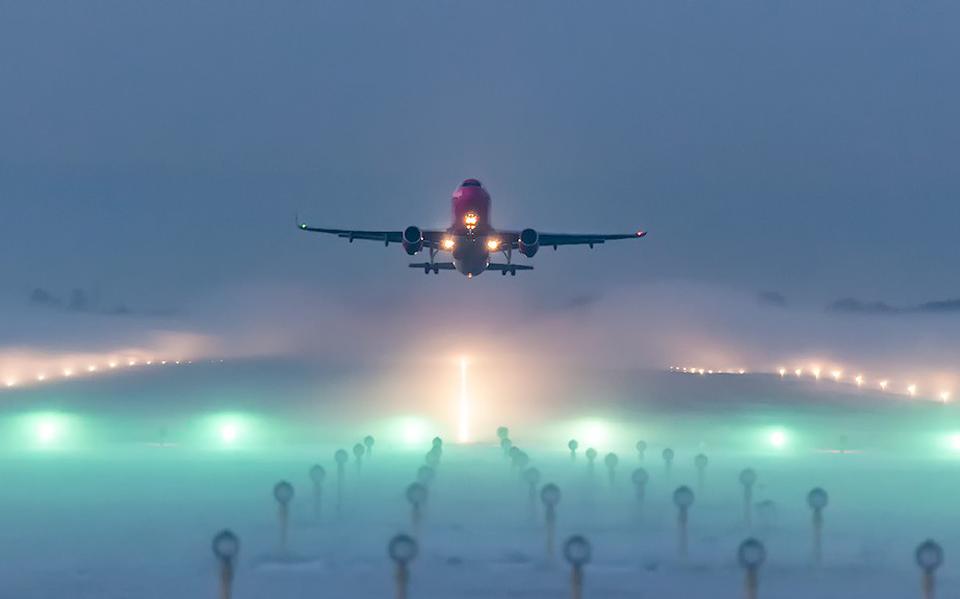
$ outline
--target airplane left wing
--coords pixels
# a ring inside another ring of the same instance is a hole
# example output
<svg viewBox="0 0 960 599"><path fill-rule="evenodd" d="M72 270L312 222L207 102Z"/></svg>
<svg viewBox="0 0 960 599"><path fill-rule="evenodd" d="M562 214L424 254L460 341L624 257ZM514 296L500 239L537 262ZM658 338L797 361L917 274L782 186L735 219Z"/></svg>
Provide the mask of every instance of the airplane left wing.
<svg viewBox="0 0 960 599"><path fill-rule="evenodd" d="M614 240L642 238L646 235L646 231L639 231L635 233L625 234L573 234L539 233L539 244L543 247L552 246L555 248L562 245L589 245L591 246Z"/></svg>
<svg viewBox="0 0 960 599"><path fill-rule="evenodd" d="M555 233L539 233L538 238L540 247L556 247L567 245L589 245L590 247L610 241L625 239L638 239L646 236L646 231L638 231L634 233L620 234L577 234ZM502 232L505 238L504 245L508 244L513 249L518 249L520 232Z"/></svg>

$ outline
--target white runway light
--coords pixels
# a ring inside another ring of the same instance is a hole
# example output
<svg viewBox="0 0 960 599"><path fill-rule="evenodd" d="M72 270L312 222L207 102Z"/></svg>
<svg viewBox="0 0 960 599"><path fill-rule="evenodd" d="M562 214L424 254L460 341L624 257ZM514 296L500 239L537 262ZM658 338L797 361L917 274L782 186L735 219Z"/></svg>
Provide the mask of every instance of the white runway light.
<svg viewBox="0 0 960 599"><path fill-rule="evenodd" d="M468 363L466 357L460 357L460 377L459 404L459 416L458 437L460 443L468 443L470 434L469 427L469 401L467 387L467 373Z"/></svg>

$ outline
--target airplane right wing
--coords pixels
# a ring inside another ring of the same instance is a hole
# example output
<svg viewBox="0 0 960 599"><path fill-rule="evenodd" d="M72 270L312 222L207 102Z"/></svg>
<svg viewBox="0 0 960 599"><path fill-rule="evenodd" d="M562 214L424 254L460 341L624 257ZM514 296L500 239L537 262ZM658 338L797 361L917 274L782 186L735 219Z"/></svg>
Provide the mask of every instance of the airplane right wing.
<svg viewBox="0 0 960 599"><path fill-rule="evenodd" d="M401 243L403 238L403 231L373 230L358 230L327 228L310 226L306 223L298 220L297 227L303 231L335 235L347 239L351 243L355 240L362 240L379 241L387 245L391 243ZM437 230L421 230L423 235L424 247L438 249L445 232Z"/></svg>

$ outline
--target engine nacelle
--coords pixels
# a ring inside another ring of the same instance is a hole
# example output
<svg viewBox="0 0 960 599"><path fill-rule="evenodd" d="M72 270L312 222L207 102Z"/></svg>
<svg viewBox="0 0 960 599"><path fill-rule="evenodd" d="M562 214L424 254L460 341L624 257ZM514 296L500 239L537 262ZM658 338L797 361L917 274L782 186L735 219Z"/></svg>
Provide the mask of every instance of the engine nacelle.
<svg viewBox="0 0 960 599"><path fill-rule="evenodd" d="M402 244L404 249L408 255L414 255L422 250L424 243L422 231L418 226L410 226L403 230L402 239Z"/></svg>
<svg viewBox="0 0 960 599"><path fill-rule="evenodd" d="M539 248L539 235L537 231L528 227L521 232L519 242L519 251L524 255L528 257L533 257L537 252Z"/></svg>

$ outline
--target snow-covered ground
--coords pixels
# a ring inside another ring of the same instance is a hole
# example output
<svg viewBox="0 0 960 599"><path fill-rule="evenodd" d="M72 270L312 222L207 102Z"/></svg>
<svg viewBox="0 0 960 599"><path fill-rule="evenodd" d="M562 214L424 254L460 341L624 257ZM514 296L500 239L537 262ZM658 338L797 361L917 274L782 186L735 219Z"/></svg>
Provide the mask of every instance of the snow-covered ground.
<svg viewBox="0 0 960 599"><path fill-rule="evenodd" d="M215 532L230 527L242 540L233 595L238 598L385 597L393 593L393 570L385 548L393 534L413 531L404 489L413 481L435 434L444 436L444 449L419 536L421 553L411 566L410 597L561 597L569 594L570 570L562 559L547 559L542 506L537 502L531 518L527 489L497 444L492 426L472 430L473 444L456 444L457 422L429 409L418 415L416 391L399 401L370 397L371 373L328 371L294 363L205 364L4 393L0 557L0 597L168 598L217 596L217 566L209 546ZM960 457L951 446L952 406L917 404L763 377L689 377L656 373L600 373L535 410L499 411L495 416L548 482L559 485L558 544L575 532L591 540L594 557L585 570L584 597L737 597L743 595L743 574L734 557L738 543L751 535L765 542L769 558L760 573L760 597L920 597L920 575L912 556L917 543L931 536L944 546L947 561L937 575L940 597L958 596L960 576L951 555L960 545L960 527L955 523ZM358 470L352 458L347 468L342 515L336 516L334 450L351 446L369 432L378 438L372 454ZM831 502L824 512L823 566L812 564L811 514L804 497L816 485L828 490ZM689 558L678 556L676 513L669 496L679 484L689 484L697 494L689 519ZM295 487L287 551L281 551L273 484L288 479ZM744 524L738 472L747 466L757 470L753 529ZM321 515L315 516L308 469L317 462L327 469ZM629 475L638 466L649 471L650 481L642 513ZM699 488L693 458L700 451L709 457L703 489ZM612 485L601 460L611 450L620 457ZM582 453L591 444L601 453L592 477ZM677 452L669 477L659 455L668 444ZM569 437L580 437L580 456L572 462L565 446ZM603 379L605 392L584 400L584 389ZM642 463L633 446L641 437L651 444Z"/></svg>

